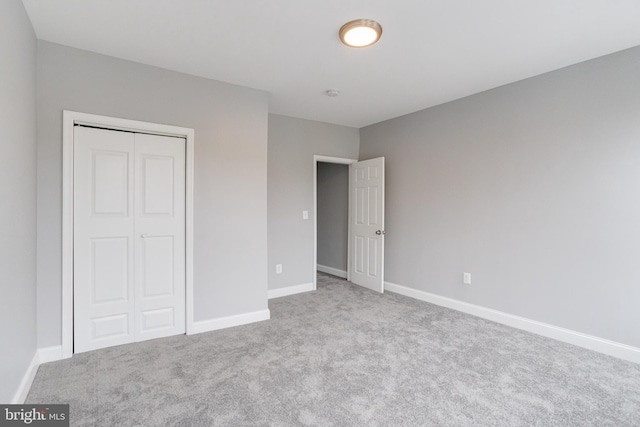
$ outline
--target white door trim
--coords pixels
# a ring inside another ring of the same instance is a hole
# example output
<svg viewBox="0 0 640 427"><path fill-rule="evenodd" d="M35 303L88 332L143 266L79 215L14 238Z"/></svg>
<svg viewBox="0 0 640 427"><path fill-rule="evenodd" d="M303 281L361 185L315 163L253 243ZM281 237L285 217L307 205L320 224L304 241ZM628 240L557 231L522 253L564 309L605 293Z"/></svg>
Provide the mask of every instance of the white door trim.
<svg viewBox="0 0 640 427"><path fill-rule="evenodd" d="M314 224L313 228L314 232L313 247L313 269L312 273L313 281L313 290L317 289L317 219L317 166L318 162L341 164L349 165L358 161L357 159L346 158L317 155L313 155L313 216ZM348 249L347 272L347 280L350 280L350 269L351 264L350 260L351 254L350 246L351 244L350 239L348 239ZM351 215L350 202L349 205L349 217L348 223L349 230L351 225ZM350 236L350 229L347 234ZM351 194L349 192L349 198L351 198Z"/></svg>
<svg viewBox="0 0 640 427"><path fill-rule="evenodd" d="M73 353L73 228L74 224L73 211L73 130L75 124L81 124L109 129L141 132L160 135L183 137L186 141L185 222L185 250L186 262L185 266L186 310L186 334L194 334L193 261L193 205L194 183L194 129L83 113L64 110L63 115L63 179L62 198L63 202L62 241L62 358L70 358Z"/></svg>

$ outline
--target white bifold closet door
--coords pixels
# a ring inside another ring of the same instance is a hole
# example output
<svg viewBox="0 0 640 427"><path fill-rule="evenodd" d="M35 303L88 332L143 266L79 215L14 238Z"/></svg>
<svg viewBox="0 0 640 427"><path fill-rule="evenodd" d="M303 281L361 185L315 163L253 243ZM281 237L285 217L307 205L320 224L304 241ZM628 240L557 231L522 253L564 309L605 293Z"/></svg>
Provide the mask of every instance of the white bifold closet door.
<svg viewBox="0 0 640 427"><path fill-rule="evenodd" d="M185 333L185 139L179 138L75 126L74 131L74 352L78 353L121 344Z"/></svg>

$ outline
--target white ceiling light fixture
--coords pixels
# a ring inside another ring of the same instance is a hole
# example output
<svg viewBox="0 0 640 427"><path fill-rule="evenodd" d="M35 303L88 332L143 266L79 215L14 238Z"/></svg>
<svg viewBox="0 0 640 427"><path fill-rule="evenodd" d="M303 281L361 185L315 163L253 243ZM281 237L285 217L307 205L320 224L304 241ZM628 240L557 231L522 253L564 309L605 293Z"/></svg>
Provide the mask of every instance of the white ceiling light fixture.
<svg viewBox="0 0 640 427"><path fill-rule="evenodd" d="M368 19L357 19L344 24L339 31L339 35L342 42L349 47L360 48L371 46L379 40L382 34L382 27L378 22Z"/></svg>

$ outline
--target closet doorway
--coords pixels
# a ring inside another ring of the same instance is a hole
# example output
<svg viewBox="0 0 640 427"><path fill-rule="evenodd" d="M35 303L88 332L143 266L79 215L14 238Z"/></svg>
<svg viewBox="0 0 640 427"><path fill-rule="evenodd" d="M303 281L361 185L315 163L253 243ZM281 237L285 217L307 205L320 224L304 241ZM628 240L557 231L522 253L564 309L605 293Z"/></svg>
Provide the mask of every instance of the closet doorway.
<svg viewBox="0 0 640 427"><path fill-rule="evenodd" d="M184 128L64 111L63 162L63 358L73 354L115 345L192 332L193 322L193 130Z"/></svg>

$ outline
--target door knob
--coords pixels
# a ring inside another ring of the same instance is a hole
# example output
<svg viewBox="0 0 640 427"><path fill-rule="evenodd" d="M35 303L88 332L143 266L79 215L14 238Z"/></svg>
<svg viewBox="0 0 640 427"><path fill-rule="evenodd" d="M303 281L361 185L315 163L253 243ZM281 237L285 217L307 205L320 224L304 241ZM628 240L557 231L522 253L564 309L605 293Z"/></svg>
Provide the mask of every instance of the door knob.
<svg viewBox="0 0 640 427"><path fill-rule="evenodd" d="M377 230L376 233L376 235L384 235L385 233L385 231L383 230Z"/></svg>
<svg viewBox="0 0 640 427"><path fill-rule="evenodd" d="M143 234L139 237L143 238L147 238L148 236L148 234Z"/></svg>

